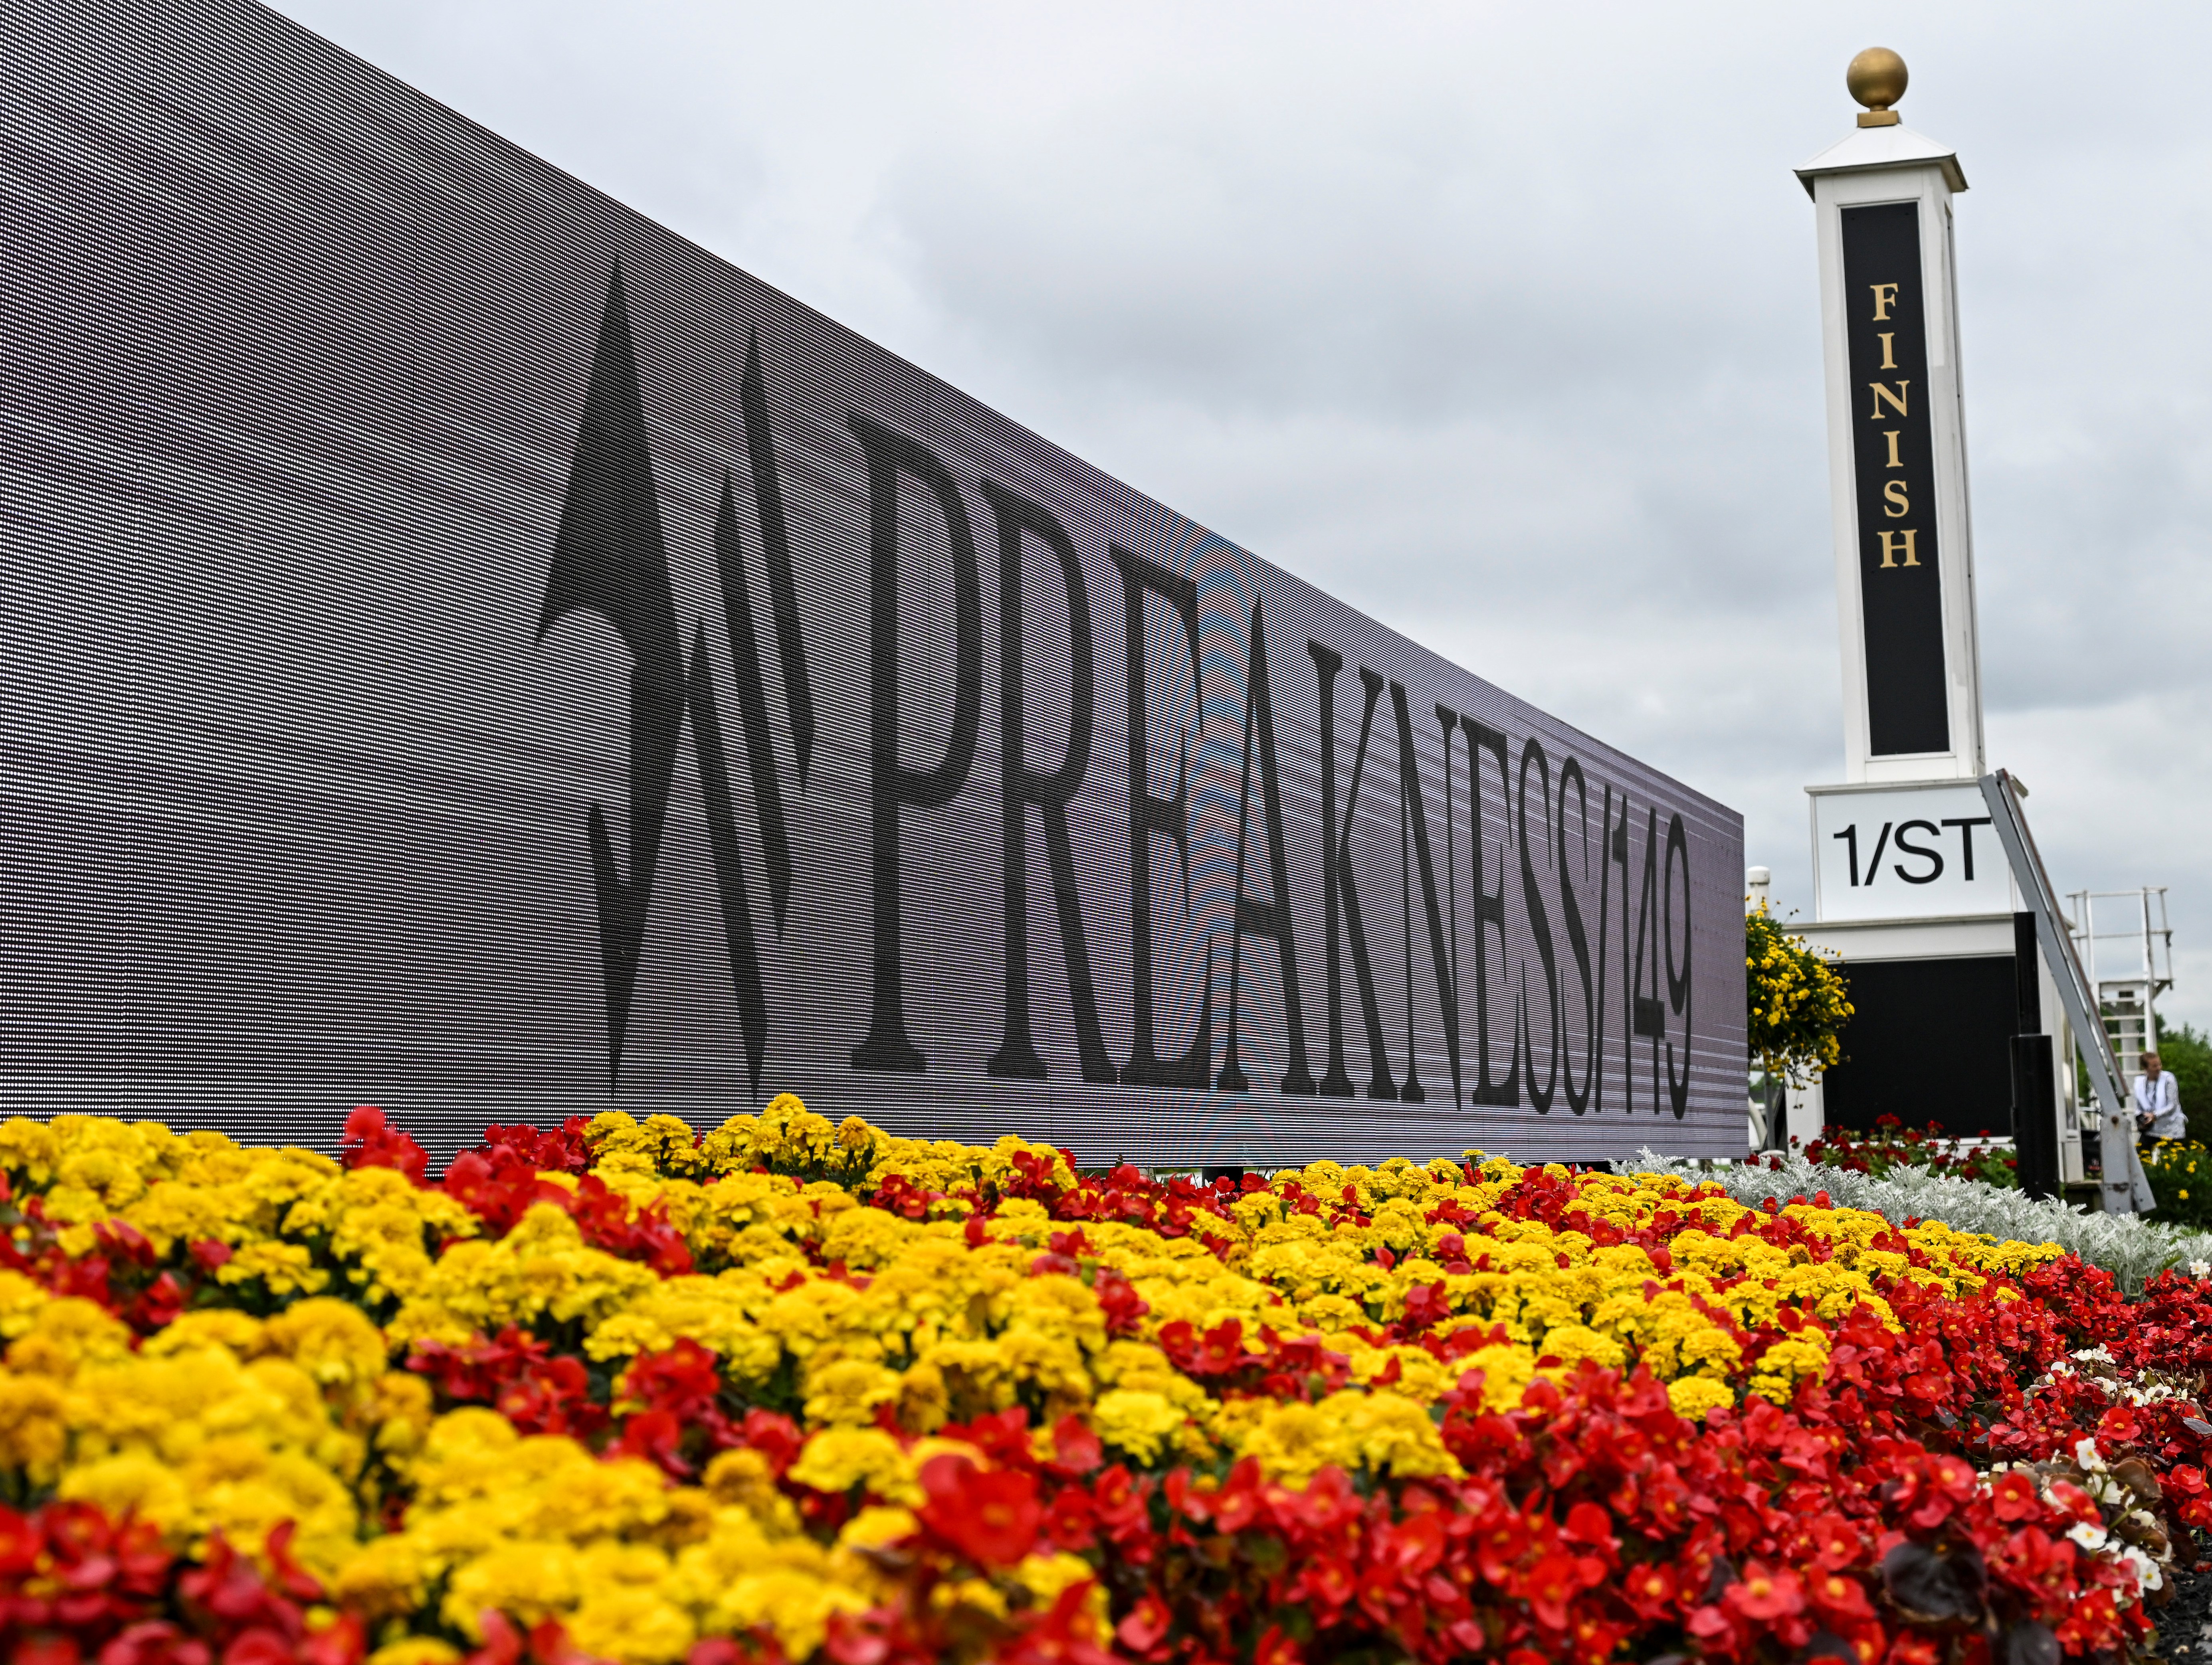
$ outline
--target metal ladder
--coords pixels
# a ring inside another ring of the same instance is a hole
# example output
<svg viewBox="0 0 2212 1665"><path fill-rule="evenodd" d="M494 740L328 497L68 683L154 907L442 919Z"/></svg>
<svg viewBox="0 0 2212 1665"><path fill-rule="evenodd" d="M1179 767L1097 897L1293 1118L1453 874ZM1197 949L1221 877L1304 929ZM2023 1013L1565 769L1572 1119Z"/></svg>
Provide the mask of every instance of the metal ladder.
<svg viewBox="0 0 2212 1665"><path fill-rule="evenodd" d="M2100 1003L2101 1014L2125 1081L2140 1072L2142 1052L2155 1049L2157 996L2172 988L2171 929L2166 914L2166 887L2145 887L2123 891L2069 893L2069 933Z"/></svg>

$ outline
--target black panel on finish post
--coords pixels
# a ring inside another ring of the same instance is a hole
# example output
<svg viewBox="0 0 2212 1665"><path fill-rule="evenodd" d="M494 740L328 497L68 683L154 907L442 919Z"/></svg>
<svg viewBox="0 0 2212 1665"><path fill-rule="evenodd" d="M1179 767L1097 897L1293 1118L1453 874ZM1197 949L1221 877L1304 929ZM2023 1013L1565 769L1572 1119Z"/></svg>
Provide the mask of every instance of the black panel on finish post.
<svg viewBox="0 0 2212 1665"><path fill-rule="evenodd" d="M1854 1016L1844 1034L1845 1059L1822 1078L1825 1119L1855 1132L1870 1130L1880 1115L1893 1115L1910 1128L1936 1122L1946 1137L2002 1134L2011 1123L2010 1045L2017 1012L2011 955L1936 960L1856 962L1849 968Z"/></svg>
<svg viewBox="0 0 2212 1665"><path fill-rule="evenodd" d="M1942 753L1951 749L1936 518L1931 398L1917 203L1844 208L1841 215L1844 271L1844 323L1850 367L1850 408L1870 750L1876 756Z"/></svg>

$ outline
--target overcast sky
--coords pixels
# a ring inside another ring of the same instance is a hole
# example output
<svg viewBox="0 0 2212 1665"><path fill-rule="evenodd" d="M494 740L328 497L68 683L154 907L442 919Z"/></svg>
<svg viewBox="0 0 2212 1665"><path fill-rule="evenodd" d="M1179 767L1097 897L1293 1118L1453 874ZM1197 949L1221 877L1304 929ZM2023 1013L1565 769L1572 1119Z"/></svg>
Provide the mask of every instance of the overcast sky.
<svg viewBox="0 0 2212 1665"><path fill-rule="evenodd" d="M1201 4L491 3L491 0L282 0L279 9L1217 530L1505 687L1743 811L1748 861L1771 866L1783 902L1811 911L1806 784L1841 779L1841 713L1811 206L1790 168L1852 128L1842 70L1859 47L1887 44L1909 61L1906 124L1956 148L1971 186L1957 212L1964 360L1990 758L2030 784L2029 814L2061 889L2170 885L2179 982L2167 1015L2212 1020L2212 132L2201 117L2212 9L2039 4Z"/></svg>

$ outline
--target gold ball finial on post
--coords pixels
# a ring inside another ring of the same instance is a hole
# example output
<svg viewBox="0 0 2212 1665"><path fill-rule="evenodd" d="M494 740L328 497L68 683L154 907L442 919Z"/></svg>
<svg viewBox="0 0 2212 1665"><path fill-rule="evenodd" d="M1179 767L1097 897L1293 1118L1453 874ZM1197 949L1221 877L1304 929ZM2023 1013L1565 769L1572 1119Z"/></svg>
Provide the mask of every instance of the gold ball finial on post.
<svg viewBox="0 0 2212 1665"><path fill-rule="evenodd" d="M1857 117L1857 124L1862 128L1898 124L1900 119L1893 107L1905 93L1909 78L1907 68L1901 56L1888 48L1875 46L1862 51L1852 58L1846 70L1846 86L1855 100L1868 108Z"/></svg>

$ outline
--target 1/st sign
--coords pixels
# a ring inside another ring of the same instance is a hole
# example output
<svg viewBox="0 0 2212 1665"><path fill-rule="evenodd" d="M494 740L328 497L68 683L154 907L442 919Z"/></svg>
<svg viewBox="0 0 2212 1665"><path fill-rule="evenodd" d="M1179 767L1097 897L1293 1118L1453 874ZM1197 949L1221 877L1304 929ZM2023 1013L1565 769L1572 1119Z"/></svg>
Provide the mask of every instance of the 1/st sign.
<svg viewBox="0 0 2212 1665"><path fill-rule="evenodd" d="M1865 790L1842 788L1812 789L1817 918L1823 921L2007 914L2015 907L2008 869L1977 784L1963 782L1931 786Z"/></svg>

